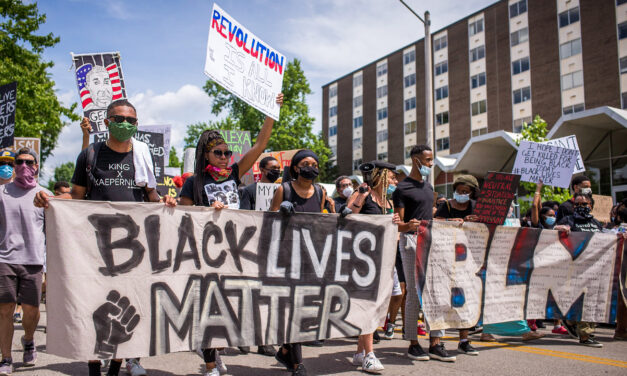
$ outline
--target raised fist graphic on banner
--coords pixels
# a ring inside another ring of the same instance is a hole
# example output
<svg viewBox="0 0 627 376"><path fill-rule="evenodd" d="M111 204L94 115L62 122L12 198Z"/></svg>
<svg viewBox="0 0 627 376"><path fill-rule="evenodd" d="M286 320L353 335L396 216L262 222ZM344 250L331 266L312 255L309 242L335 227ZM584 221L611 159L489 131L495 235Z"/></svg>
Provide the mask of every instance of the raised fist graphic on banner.
<svg viewBox="0 0 627 376"><path fill-rule="evenodd" d="M93 320L96 332L96 343L94 353L102 357L107 358L115 357L118 345L131 339L133 332L140 320L140 316L136 312L135 307L131 305L128 297L121 297L119 291L111 290L107 297L107 301L98 308L93 314Z"/></svg>

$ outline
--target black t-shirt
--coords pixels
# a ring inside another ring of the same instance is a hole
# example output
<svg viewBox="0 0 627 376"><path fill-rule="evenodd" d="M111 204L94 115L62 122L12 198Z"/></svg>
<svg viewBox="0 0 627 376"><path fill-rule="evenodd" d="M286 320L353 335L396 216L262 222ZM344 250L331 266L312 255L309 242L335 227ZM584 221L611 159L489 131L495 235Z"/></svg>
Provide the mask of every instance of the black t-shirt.
<svg viewBox="0 0 627 376"><path fill-rule="evenodd" d="M283 183L284 193L283 191L284 196L283 201L289 201L293 204L295 212L310 213L321 213L321 202L323 195L322 189L318 185L314 184L314 194L309 198L304 198L297 194L293 186L292 182L289 182L289 191L287 195L285 190L286 186L286 183Z"/></svg>
<svg viewBox="0 0 627 376"><path fill-rule="evenodd" d="M345 198L341 197L337 196L339 197L334 198L335 206L335 211L336 213L340 213L340 211L343 205L346 205L347 201Z"/></svg>
<svg viewBox="0 0 627 376"><path fill-rule="evenodd" d="M377 204L371 197L372 192L370 195L366 196L359 213L362 214L387 214L387 211L384 212L382 207Z"/></svg>
<svg viewBox="0 0 627 376"><path fill-rule="evenodd" d="M92 166L92 174L94 178L87 200L112 201L120 201L143 202L145 193L144 188L137 186L134 179L135 175L135 170L133 160L133 151L123 153L119 153L111 149L103 142L96 157L96 161L95 166ZM87 151L89 148L82 151L77 158L76 167L71 182L77 186L88 187L88 181L89 177L86 170L87 164Z"/></svg>
<svg viewBox="0 0 627 376"><path fill-rule="evenodd" d="M470 200L468 207L465 210L461 211L453 207L448 201L444 202L439 205L435 215L436 218L444 218L448 219L453 218L459 218L463 219L467 216L472 214L475 205L474 200Z"/></svg>
<svg viewBox="0 0 627 376"><path fill-rule="evenodd" d="M434 199L433 194L434 192L432 186L426 181L420 182L410 177L408 177L397 184L397 187L393 194L393 202L395 208L404 208L404 216L403 221L407 222L412 219L425 220L431 220L433 217L433 205Z"/></svg>
<svg viewBox="0 0 627 376"><path fill-rule="evenodd" d="M573 201L571 200L567 200L559 206L558 210L556 214L556 220L558 223L561 219L574 214L574 208Z"/></svg>
<svg viewBox="0 0 627 376"><path fill-rule="evenodd" d="M558 222L558 225L566 225L570 226L571 231L576 232L602 232L603 228L601 224L592 216L588 217L583 217L575 213L572 215L570 215L563 218Z"/></svg>
<svg viewBox="0 0 627 376"><path fill-rule="evenodd" d="M217 182L211 175L206 174L203 191L202 200L204 206L210 206L213 202L217 200L232 209L240 209L240 200L238 192L238 187L241 183L239 177L239 168L237 163L231 166L232 170L230 175L223 182ZM180 196L194 200L194 181L197 176L191 176L185 182L181 190Z"/></svg>
<svg viewBox="0 0 627 376"><path fill-rule="evenodd" d="M256 198L257 182L246 186L241 190L240 199L240 209L249 210L255 210L256 202Z"/></svg>

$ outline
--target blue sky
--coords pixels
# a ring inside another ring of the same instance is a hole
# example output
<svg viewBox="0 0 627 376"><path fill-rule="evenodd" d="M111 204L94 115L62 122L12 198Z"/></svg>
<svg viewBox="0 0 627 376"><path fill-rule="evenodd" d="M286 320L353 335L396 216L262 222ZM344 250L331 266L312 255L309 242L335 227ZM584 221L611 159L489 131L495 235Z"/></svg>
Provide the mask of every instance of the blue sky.
<svg viewBox="0 0 627 376"><path fill-rule="evenodd" d="M203 72L210 18L213 0L139 0L133 1L111 0L45 0L38 2L39 10L48 16L40 32L53 32L62 42L44 52L45 59L56 63L51 70L59 98L66 104L78 102L79 98L69 52L80 53L120 51L128 98L138 107L138 117L143 125L172 124L172 143L180 152L187 124L214 119L210 112L211 101L201 89L207 79ZM307 99L317 132L321 126L321 86L386 54L423 37L424 27L398 0L222 0L217 3L233 17L289 59L300 58L313 92ZM432 30L437 30L495 2L491 0L441 0L437 2L413 0L405 0L421 15L427 6L432 18ZM77 122L65 128L60 137L58 146L45 164L43 180L47 180L56 165L69 161L74 161L80 150L81 133Z"/></svg>

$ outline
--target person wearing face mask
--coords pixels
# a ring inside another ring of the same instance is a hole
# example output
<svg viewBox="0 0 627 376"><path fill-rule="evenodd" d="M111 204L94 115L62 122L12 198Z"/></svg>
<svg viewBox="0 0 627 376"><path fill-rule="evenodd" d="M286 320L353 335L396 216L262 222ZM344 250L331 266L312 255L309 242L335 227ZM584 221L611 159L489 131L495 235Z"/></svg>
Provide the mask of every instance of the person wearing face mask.
<svg viewBox="0 0 627 376"><path fill-rule="evenodd" d="M433 217L433 205L434 199L433 188L425 178L431 173L433 162L433 153L430 147L426 145L416 145L411 149L412 169L410 173L397 187L393 194L394 212L398 217L398 231L405 233L415 233L422 225L426 225ZM400 250L406 283L406 294L404 332L404 339L411 341L407 354L410 359L424 361L431 359L449 362L454 362L457 358L447 352L441 339L444 335L444 330L434 330L430 332L429 337L430 344L428 353L423 350L418 341L418 332L417 323L419 316L419 303L415 277L415 269L416 252L406 245L406 236L400 236Z"/></svg>
<svg viewBox="0 0 627 376"><path fill-rule="evenodd" d="M8 150L3 150L5 151L0 152L0 186L11 182L13 178L15 155L14 153Z"/></svg>
<svg viewBox="0 0 627 376"><path fill-rule="evenodd" d="M335 181L336 190L338 194L338 197L334 198L335 206L335 212L340 214L342 207L346 205L348 199L353 193L353 185L351 179L347 176L343 175L338 177Z"/></svg>
<svg viewBox="0 0 627 376"><path fill-rule="evenodd" d="M573 194L580 193L590 195L592 194L591 183L590 179L583 175L579 175L572 178L570 186ZM570 215L574 215L574 196L560 205L557 211L556 216L556 221L559 222L563 218Z"/></svg>
<svg viewBox="0 0 627 376"><path fill-rule="evenodd" d="M194 175L187 178L181 190L180 197L180 205L212 207L217 210L221 210L225 208L240 209L240 201L237 188L241 183L240 179L253 165L265 149L270 138L275 121L267 115L255 143L249 151L243 155L239 162L229 165L233 153L229 148L227 143L219 132L215 130L205 130L199 138L196 149ZM222 349L209 348L197 349L205 363L206 369L203 376L218 376L227 372L227 368L221 358L219 353ZM279 93L275 101L280 107L283 103L283 94Z"/></svg>
<svg viewBox="0 0 627 376"><path fill-rule="evenodd" d="M269 156L262 159L259 164L261 175L260 183L275 183L278 179L280 177L281 171L280 165L277 159L271 156ZM248 185L241 191L240 200L240 209L249 210L255 210L256 201L257 181L255 183Z"/></svg>
<svg viewBox="0 0 627 376"><path fill-rule="evenodd" d="M25 333L21 340L23 351L23 366L34 366L38 357L33 336L39 320L39 303L41 298L45 245L44 220L44 210L33 206L33 200L38 192L52 193L37 184L39 167L37 154L31 148L22 148L17 151L15 158L15 179L11 182L0 186L0 348L2 355L0 362L0 374L10 375L12 371L12 362L11 347L14 330L13 317L17 301L21 302L23 313L22 325Z"/></svg>
<svg viewBox="0 0 627 376"><path fill-rule="evenodd" d="M270 211L281 211L287 214L293 212L316 213L322 213L327 200L325 192L315 182L319 173L318 166L319 160L317 155L311 150L305 149L297 152L293 157L290 163L290 167L285 169L281 185L276 190L271 204ZM308 374L302 360L302 343L293 343L291 344L283 344L274 357L294 375L302 376ZM318 346L320 341L316 341Z"/></svg>

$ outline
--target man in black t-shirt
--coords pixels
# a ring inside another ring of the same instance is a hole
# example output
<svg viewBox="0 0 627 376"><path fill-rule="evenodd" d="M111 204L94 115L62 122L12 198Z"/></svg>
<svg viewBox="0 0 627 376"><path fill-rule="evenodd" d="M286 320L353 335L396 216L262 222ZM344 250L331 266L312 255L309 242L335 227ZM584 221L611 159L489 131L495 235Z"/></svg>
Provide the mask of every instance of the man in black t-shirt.
<svg viewBox="0 0 627 376"><path fill-rule="evenodd" d="M431 220L433 216L434 193L433 188L425 178L430 174L434 162L433 153L430 147L425 145L416 145L411 149L412 168L411 172L403 181L399 182L393 194L394 211L400 218L398 225L399 232L416 232L421 223ZM404 332L404 338L411 341L408 351L408 355L411 359L425 361L431 358L449 362L455 361L457 357L449 355L440 340L444 335L444 330L434 330L429 333L430 345L428 354L422 349L417 339L417 326L419 303L416 286L414 269L416 257L416 249L407 243L406 236L400 235L400 248L406 282L406 298Z"/></svg>
<svg viewBox="0 0 627 376"><path fill-rule="evenodd" d="M335 181L336 189L337 194L338 192L338 197L334 198L335 206L335 212L340 213L343 205L345 206L349 197L351 196L353 192L351 179L347 176L342 175L338 177Z"/></svg>
<svg viewBox="0 0 627 376"><path fill-rule="evenodd" d="M572 178L570 186L573 194L581 193L590 195L592 194L591 183L589 178L584 175L579 175ZM556 221L559 222L563 218L574 214L574 198L571 198L560 205L556 213Z"/></svg>
<svg viewBox="0 0 627 376"><path fill-rule="evenodd" d="M56 197L64 199L141 202L146 201L157 202L162 201L168 206L176 206L176 200L169 196L159 197L156 188L156 182L151 182L149 178L143 187L136 184L136 168L153 169L152 162L150 166L135 166L132 136L137 132L137 115L134 106L126 100L119 100L111 103L107 109L107 117L105 123L109 129L109 139L105 142L95 144L84 150L79 155L72 180L72 188L70 192ZM133 375L147 375L139 363L139 359L127 359L126 367L128 372ZM35 206L47 208L49 196L41 190L34 199ZM100 370L101 364L99 360L93 360L88 363L89 371L89 376L101 376ZM115 359L111 362L107 375L117 375L121 365L121 360ZM96 162L89 160L92 155Z"/></svg>
<svg viewBox="0 0 627 376"><path fill-rule="evenodd" d="M264 183L274 183L279 177L281 173L280 165L277 159L271 156L269 156L264 158L260 161L259 166L262 176L259 182ZM256 202L257 181L255 183L248 185L241 191L240 202L240 209L251 210L255 210Z"/></svg>

